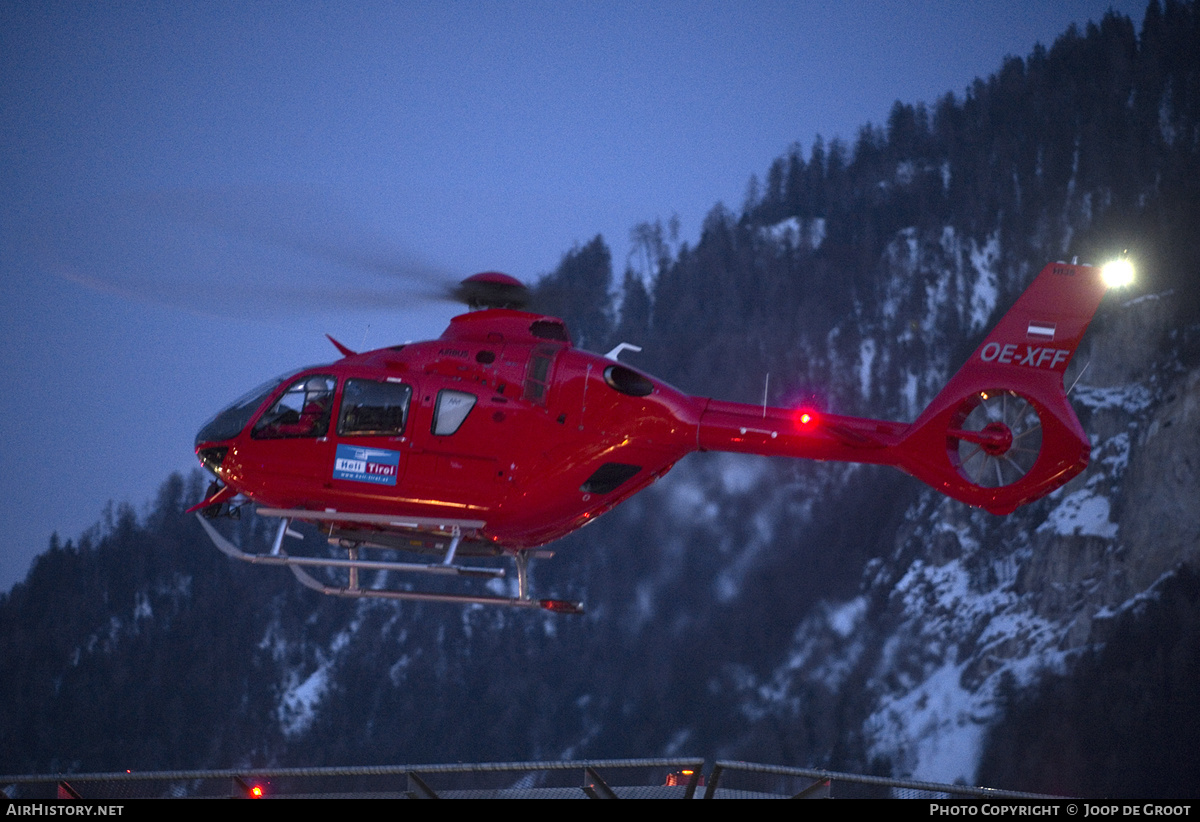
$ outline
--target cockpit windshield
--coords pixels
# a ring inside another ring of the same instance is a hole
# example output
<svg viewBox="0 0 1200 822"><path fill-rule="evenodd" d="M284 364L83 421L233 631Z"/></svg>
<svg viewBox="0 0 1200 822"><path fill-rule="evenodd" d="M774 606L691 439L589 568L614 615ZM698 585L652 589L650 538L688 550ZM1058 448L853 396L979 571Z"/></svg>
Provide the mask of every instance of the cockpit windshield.
<svg viewBox="0 0 1200 822"><path fill-rule="evenodd" d="M291 384L272 406L255 423L251 436L256 439L303 438L323 438L328 432L337 379L330 375L312 375L302 378Z"/></svg>
<svg viewBox="0 0 1200 822"><path fill-rule="evenodd" d="M258 409L267 398L281 384L305 369L294 369L251 390L235 401L206 422L197 435L195 443L197 447L203 442L215 442L230 439L238 435L245 427Z"/></svg>

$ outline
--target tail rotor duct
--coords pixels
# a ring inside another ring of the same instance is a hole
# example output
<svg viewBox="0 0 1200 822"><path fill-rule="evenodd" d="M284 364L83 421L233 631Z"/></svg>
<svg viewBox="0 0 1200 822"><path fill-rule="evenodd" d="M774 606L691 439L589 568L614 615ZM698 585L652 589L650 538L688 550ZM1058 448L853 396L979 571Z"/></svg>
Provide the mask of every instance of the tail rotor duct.
<svg viewBox="0 0 1200 822"><path fill-rule="evenodd" d="M1014 484L1026 476L1036 463L1042 447L1043 427L1038 410L1028 399L1011 390L982 391L964 401L957 424L950 427L947 443L951 459L964 479L981 488L998 488Z"/></svg>

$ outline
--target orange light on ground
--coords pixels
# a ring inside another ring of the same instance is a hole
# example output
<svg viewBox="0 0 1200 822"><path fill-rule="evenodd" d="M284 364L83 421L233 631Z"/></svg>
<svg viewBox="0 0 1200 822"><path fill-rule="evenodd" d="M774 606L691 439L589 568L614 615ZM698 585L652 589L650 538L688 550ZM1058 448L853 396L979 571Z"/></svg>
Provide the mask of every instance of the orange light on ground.
<svg viewBox="0 0 1200 822"><path fill-rule="evenodd" d="M665 785L669 787L676 786L685 786L689 784L695 772L690 769L686 769L680 771L669 773L666 779ZM697 786L703 786L706 784L702 775L697 778Z"/></svg>

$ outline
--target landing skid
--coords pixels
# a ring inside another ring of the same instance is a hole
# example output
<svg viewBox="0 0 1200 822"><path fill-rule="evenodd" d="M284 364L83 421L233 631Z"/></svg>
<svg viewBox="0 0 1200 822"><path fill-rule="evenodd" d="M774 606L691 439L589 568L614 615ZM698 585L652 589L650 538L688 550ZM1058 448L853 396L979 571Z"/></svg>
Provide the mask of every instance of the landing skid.
<svg viewBox="0 0 1200 822"><path fill-rule="evenodd" d="M196 517L215 546L227 556L254 564L287 566L300 583L311 589L330 596L487 605L546 610L557 613L583 614L583 607L581 602L552 599L532 599L528 592L528 552L523 551L514 555L518 578L518 597L509 597L412 591L384 590L360 587L358 576L360 570L388 571L449 576L478 577L497 579L505 577L505 569L454 564L454 558L462 536L458 528L452 530L444 561L434 563L411 563L386 560L367 560L359 558L360 544L343 539L336 541L348 550L348 559L289 556L282 548L283 536L301 537L289 528L290 518L282 520L270 553L266 554L251 554L243 551L220 534L199 512ZM342 569L348 573L348 584L344 586L327 585L308 573L309 566Z"/></svg>

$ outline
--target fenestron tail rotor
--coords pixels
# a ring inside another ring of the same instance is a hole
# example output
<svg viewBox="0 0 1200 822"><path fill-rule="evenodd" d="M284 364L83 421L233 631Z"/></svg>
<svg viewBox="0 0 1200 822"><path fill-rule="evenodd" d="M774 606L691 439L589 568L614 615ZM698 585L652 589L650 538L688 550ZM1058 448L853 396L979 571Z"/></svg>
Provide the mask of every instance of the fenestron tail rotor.
<svg viewBox="0 0 1200 822"><path fill-rule="evenodd" d="M964 479L981 488L998 488L1014 484L1026 476L1033 468L1041 451L1043 434L1042 422L1036 407L1026 398L1011 390L982 391L965 400L955 422L947 433L950 457Z"/></svg>

